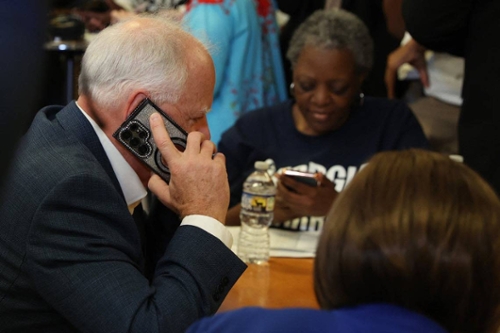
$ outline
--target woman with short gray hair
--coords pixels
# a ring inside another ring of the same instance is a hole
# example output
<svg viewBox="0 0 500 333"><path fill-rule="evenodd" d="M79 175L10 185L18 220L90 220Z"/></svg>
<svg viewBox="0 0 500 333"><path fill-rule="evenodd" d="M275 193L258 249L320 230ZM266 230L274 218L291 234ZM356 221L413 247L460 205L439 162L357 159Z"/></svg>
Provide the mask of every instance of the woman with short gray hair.
<svg viewBox="0 0 500 333"><path fill-rule="evenodd" d="M349 182L369 157L380 151L405 149L412 147L428 148L428 143L417 120L403 102L364 96L361 87L372 66L373 44L367 29L360 19L344 10L331 9L316 11L297 29L293 37L287 54L293 65L293 83L289 86L294 98L283 103L251 112L238 120L236 124L224 134L218 148L225 154L231 190L231 202L226 224L239 225L240 202L243 182L257 160L267 160L270 164L269 172L279 177L274 215L274 226L288 230L317 232L322 230L325 216L338 194ZM319 186L312 187L280 174L285 167L316 174Z"/></svg>
<svg viewBox="0 0 500 333"><path fill-rule="evenodd" d="M298 59L305 46L313 46L319 48L349 50L354 57L356 66L359 73L367 73L371 70L373 62L373 42L365 25L355 15L343 10L320 10L313 13L310 18L301 25L294 34L290 42L287 57L294 68L297 63Z"/></svg>

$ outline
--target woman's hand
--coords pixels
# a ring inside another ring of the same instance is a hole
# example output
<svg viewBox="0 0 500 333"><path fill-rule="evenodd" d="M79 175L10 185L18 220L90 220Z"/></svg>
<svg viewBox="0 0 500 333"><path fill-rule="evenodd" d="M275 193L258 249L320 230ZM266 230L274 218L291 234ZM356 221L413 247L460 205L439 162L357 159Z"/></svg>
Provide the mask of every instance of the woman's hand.
<svg viewBox="0 0 500 333"><path fill-rule="evenodd" d="M323 216L327 214L338 193L335 189L335 184L329 180L323 174L318 173L319 186L313 186L307 185L284 175L276 175L279 179L277 189L275 209L274 214L276 222L281 222L298 217L305 216Z"/></svg>

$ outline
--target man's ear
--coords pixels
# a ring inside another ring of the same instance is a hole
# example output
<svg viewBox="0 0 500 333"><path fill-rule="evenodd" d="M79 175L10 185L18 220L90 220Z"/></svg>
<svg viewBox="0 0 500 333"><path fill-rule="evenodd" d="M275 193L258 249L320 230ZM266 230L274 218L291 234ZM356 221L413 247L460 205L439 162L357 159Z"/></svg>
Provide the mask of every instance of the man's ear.
<svg viewBox="0 0 500 333"><path fill-rule="evenodd" d="M126 108L127 106L126 119L137 107L147 96L143 91L137 91L132 94L128 97Z"/></svg>

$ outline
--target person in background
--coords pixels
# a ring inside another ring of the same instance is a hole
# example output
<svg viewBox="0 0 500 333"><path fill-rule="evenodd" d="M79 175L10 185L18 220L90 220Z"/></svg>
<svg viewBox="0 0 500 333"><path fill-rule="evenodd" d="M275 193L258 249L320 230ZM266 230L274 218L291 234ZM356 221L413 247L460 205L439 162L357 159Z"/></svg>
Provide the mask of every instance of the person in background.
<svg viewBox="0 0 500 333"><path fill-rule="evenodd" d="M317 250L314 267L314 288L321 310L299 308L274 310L258 308L245 308L220 314L200 320L189 328L188 333L265 332L398 333L497 333L500 327L500 202L491 188L480 176L466 166L439 153L413 149L399 152L383 152L374 156L339 196L330 211Z"/></svg>
<svg viewBox="0 0 500 333"><path fill-rule="evenodd" d="M292 73L290 61L285 57L290 41L295 30L299 27L301 23L315 11L321 9L340 8L351 12L359 17L367 27L374 42L374 50L373 65L370 74L365 80L362 88L364 93L371 96L386 97L387 94L384 83L384 73L386 66L387 55L398 47L405 31L403 18L401 12L401 0L372 0L368 1L364 0L277 0L278 9L289 15L289 20L282 28L280 36L280 45L282 53L286 79L288 86L292 81ZM398 93L404 89L403 84L398 84Z"/></svg>
<svg viewBox="0 0 500 333"><path fill-rule="evenodd" d="M387 65L385 78L389 98L396 98L395 87L398 78L409 79L419 79L420 84L415 86L424 88L415 94L408 94L409 105L422 126L425 134L429 141L433 150L449 154L458 154L458 136L457 129L460 107L462 103L461 92L463 83L464 65L464 59L447 53L428 50L415 41L410 35L406 34L401 46L389 55Z"/></svg>
<svg viewBox="0 0 500 333"><path fill-rule="evenodd" d="M283 169L289 168L318 174L319 186L313 187L298 182L286 176L279 176L274 214L274 226L293 231L321 231L324 218L336 196L354 176L370 156L379 151L403 149L413 147L428 148L428 143L418 122L404 102L366 96L361 93L361 87L372 66L372 41L365 25L355 15L343 10L332 9L316 11L296 31L291 41L287 55L293 67L293 83L291 87L295 99L251 112L239 119L222 137L218 149L225 154L231 191L231 200L226 223L230 225L239 225L240 202L243 182L253 170L254 161L266 160L270 163L269 173L279 175Z"/></svg>
<svg viewBox="0 0 500 333"><path fill-rule="evenodd" d="M105 0L109 5L113 9L120 9L115 6L121 6L124 10L135 11L136 13L145 12L154 12L164 8L164 9L169 8L169 9L174 8L186 2L186 0Z"/></svg>
<svg viewBox="0 0 500 333"><path fill-rule="evenodd" d="M165 10L175 9L180 5L184 4L187 0L88 0L81 5L76 7L74 11L81 19L85 24L88 31L93 32L98 32L110 25L129 18L140 13L152 13Z"/></svg>
<svg viewBox="0 0 500 333"><path fill-rule="evenodd" d="M465 64L462 94L463 101L458 124L458 134L459 154L463 156L464 162L484 177L500 195L500 141L498 129L500 125L500 112L498 112L498 93L500 89L500 82L498 78L500 71L500 45L492 39L500 29L500 2L485 0L466 0L458 3L448 0L403 0L403 15L408 31L417 42L427 48L436 51L445 52L464 57Z"/></svg>
<svg viewBox="0 0 500 333"><path fill-rule="evenodd" d="M84 56L79 81L80 97L66 106L50 106L38 112L17 153L7 179L0 214L0 332L86 332L99 333L122 332L183 332L193 322L203 316L215 313L228 291L246 267L231 250L232 236L223 225L229 200L229 192L224 155L215 154L215 145L211 142L205 114L210 109L215 78L213 63L206 48L177 24L160 16L138 16L105 29L89 44ZM185 153L179 152L170 141L159 116L151 118L152 133L165 163L169 166L172 175L168 185L156 175L135 155L119 143L112 135L146 97L154 102L189 133ZM158 197L139 205L147 195L146 184Z"/></svg>
<svg viewBox="0 0 500 333"><path fill-rule="evenodd" d="M243 114L254 109L275 104L286 99L286 90L278 38L279 33L276 20L274 0L223 0L219 1L194 0L188 1L183 19L185 26L196 36L212 45L211 54L214 61L216 73L216 83L214 93L214 101L212 109L207 116L212 135L212 139L215 143L219 142L221 134L228 128Z"/></svg>

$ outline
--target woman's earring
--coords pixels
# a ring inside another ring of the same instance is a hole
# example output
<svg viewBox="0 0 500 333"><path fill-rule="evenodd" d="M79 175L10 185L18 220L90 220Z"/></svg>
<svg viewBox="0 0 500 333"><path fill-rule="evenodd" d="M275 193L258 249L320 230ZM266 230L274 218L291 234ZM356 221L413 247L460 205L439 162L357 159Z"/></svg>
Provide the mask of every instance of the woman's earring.
<svg viewBox="0 0 500 333"><path fill-rule="evenodd" d="M364 102L364 95L361 91L357 96L354 97L354 100L352 106L354 108L358 108L362 106Z"/></svg>
<svg viewBox="0 0 500 333"><path fill-rule="evenodd" d="M289 87L289 92L290 96L294 97L294 83L292 82Z"/></svg>

